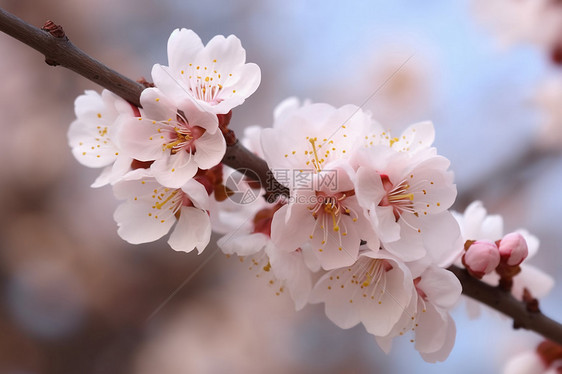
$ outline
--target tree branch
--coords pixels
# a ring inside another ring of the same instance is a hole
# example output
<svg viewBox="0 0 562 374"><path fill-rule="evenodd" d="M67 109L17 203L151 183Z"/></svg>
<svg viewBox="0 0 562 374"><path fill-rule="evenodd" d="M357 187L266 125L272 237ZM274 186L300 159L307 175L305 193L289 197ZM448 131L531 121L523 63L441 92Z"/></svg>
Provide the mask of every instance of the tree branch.
<svg viewBox="0 0 562 374"><path fill-rule="evenodd" d="M37 28L0 8L0 31L5 33L26 44L44 55L46 63L52 66L60 65L69 69L109 90L138 107L141 107L140 100L140 95L145 87L111 69L88 55L75 46L65 35L63 29L48 20L43 29ZM240 142L236 142L228 147L222 163L236 169L251 169L255 174L266 191L266 199L272 200L281 195L289 196L288 189L276 181L268 167L266 162L249 151Z"/></svg>
<svg viewBox="0 0 562 374"><path fill-rule="evenodd" d="M69 41L60 27L48 22L45 26L46 31L37 28L6 12L0 8L0 30L26 44L45 55L46 61L49 65L60 65L70 69L109 90L135 105L140 107L140 95L144 87L140 84L127 78L88 56ZM453 266L447 269L455 274L462 284L464 294L477 300L505 314L513 319L515 328L524 328L535 331L547 338L562 345L562 325L544 315L538 311L528 311L525 303L518 301L509 293L488 285L472 277L463 269ZM249 151L237 141L227 147L227 151L223 159L223 163L235 169L248 169L253 171L267 192L265 197L270 198L282 195L288 196L289 192L287 188L279 184L274 178L265 161Z"/></svg>
<svg viewBox="0 0 562 374"><path fill-rule="evenodd" d="M224 164L237 170L250 169L258 178L258 180L266 192L265 197L267 201L273 202L280 196L289 197L289 189L278 182L274 177L265 160L262 159L244 147L240 142L237 141L233 144L227 146L226 153L222 161ZM245 174L250 177L253 173Z"/></svg>
<svg viewBox="0 0 562 374"><path fill-rule="evenodd" d="M514 298L510 292L505 291L498 287L491 286L471 276L466 270L453 265L447 269L454 273L461 283L463 291L463 294L483 303L513 319L514 328L523 328L534 331L555 342L562 345L562 325L546 316L539 311L534 311L528 310L527 304Z"/></svg>
<svg viewBox="0 0 562 374"><path fill-rule="evenodd" d="M44 28L51 28L45 31L31 25L0 8L0 31L1 31L26 44L44 55L46 63L52 66L61 65L79 74L116 94L135 105L140 106L139 98L144 86L120 74L94 59L72 44L64 34L62 27L55 28L53 22L47 21Z"/></svg>

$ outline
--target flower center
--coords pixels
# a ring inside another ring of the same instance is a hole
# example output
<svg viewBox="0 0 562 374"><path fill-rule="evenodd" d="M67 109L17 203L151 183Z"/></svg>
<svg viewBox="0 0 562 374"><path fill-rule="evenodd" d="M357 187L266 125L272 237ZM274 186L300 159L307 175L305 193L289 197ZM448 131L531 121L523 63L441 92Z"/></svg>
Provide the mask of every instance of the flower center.
<svg viewBox="0 0 562 374"><path fill-rule="evenodd" d="M153 203L149 212L148 216L158 220L163 223L168 219L172 217L179 218L180 210L182 206L193 206L192 202L186 194L180 189L172 189L165 187L161 187L159 188L155 188L150 198Z"/></svg>
<svg viewBox="0 0 562 374"><path fill-rule="evenodd" d="M316 191L316 202L308 208L316 221L309 239L313 239L315 230L319 224L323 234L323 239L320 244L324 245L328 239L329 232L337 233L339 241L339 250L342 250L341 236L347 236L348 232L346 224L346 220L341 218L349 218L353 222L357 222L357 214L344 203L345 199L350 196L354 195L355 191L351 191L339 192L333 195L329 195L321 191Z"/></svg>
<svg viewBox="0 0 562 374"><path fill-rule="evenodd" d="M163 146L164 149L171 149L171 153L174 154L180 150L186 147L193 138L190 131L186 131L183 129L174 126L174 130L176 134L175 140L171 142L164 145Z"/></svg>
<svg viewBox="0 0 562 374"><path fill-rule="evenodd" d="M317 139L315 136L314 138L310 138L308 139L311 144L312 148L312 152L310 153L313 155L313 159L311 161L317 172L320 172L322 169L321 165L325 160L324 158L320 159L318 156L318 152L316 143ZM319 148L321 147L321 143L318 147Z"/></svg>
<svg viewBox="0 0 562 374"><path fill-rule="evenodd" d="M386 259L374 259L366 257L361 257L352 267L346 268L350 273L346 271L338 276L330 277L330 281L342 279L343 283L339 287L344 288L344 283L351 282L352 286L360 289L352 292L353 297L349 300L350 304L354 302L353 298L358 298L366 300L370 302L374 301L381 305L386 291L386 284L387 280L386 273L392 270L393 266Z"/></svg>
<svg viewBox="0 0 562 374"><path fill-rule="evenodd" d="M398 221L401 216L404 212L408 212L418 216L418 214L414 208L414 203L415 195L409 183L405 180L394 186L387 175L382 174L381 178L386 194L378 205L383 206L392 206L396 221Z"/></svg>
<svg viewBox="0 0 562 374"><path fill-rule="evenodd" d="M162 135L164 142L162 145L162 150L165 151L170 150L171 154L175 154L183 150L190 153L195 153L195 146L194 142L206 131L204 129L198 126L192 126L185 120L181 114L178 114L175 122L171 119L160 124L164 125L156 130L160 133L166 133L166 136Z"/></svg>
<svg viewBox="0 0 562 374"><path fill-rule="evenodd" d="M331 221L334 233L340 230L339 224L341 220L342 214L350 216L351 211L343 205L343 201L348 197L345 192L330 196L323 192L317 190L316 195L317 199L316 203L308 208L316 220L321 219L328 222Z"/></svg>
<svg viewBox="0 0 562 374"><path fill-rule="evenodd" d="M393 269L393 266L387 261L383 259L371 259L365 267L360 268L359 272L353 275L356 284L361 284L361 288L365 288L370 286L374 280L375 285L379 283L385 279L384 274L389 271Z"/></svg>
<svg viewBox="0 0 562 374"><path fill-rule="evenodd" d="M190 63L186 71L182 69L180 72L184 77L190 91L196 99L215 105L224 100L220 97L223 90L223 85L227 77L216 70L215 64L217 60L213 60L213 67L201 66L194 66ZM229 78L233 74L228 74ZM233 94L237 91L233 90Z"/></svg>

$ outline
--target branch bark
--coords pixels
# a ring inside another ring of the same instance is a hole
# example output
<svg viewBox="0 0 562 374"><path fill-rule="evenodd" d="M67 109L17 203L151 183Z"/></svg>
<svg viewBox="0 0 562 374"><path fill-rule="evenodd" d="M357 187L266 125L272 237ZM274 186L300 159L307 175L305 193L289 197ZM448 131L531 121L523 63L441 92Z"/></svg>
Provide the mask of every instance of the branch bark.
<svg viewBox="0 0 562 374"><path fill-rule="evenodd" d="M64 34L61 28L53 27L46 31L30 25L0 8L0 30L26 44L44 55L48 64L53 66L61 65L77 73L111 91L140 108L140 95L144 86L125 77L92 58L73 45ZM532 330L557 343L562 345L562 325L544 315L539 311L528 311L525 303L516 300L511 294L496 287L490 286L470 276L466 270L452 266L447 269L455 274L462 284L464 294L481 302L505 314L513 319L515 328L523 328ZM237 141L227 147L227 151L223 159L223 163L235 169L248 169L253 171L266 191L266 198L273 198L281 195L289 197L289 190L275 180L265 161L249 151Z"/></svg>
<svg viewBox="0 0 562 374"><path fill-rule="evenodd" d="M454 273L461 283L463 291L463 294L483 303L513 319L514 328L523 328L534 331L555 342L562 345L562 325L554 320L546 316L539 311L532 311L528 310L527 304L514 298L510 292L505 291L498 287L494 287L484 283L471 276L466 270L453 265L447 269Z"/></svg>
<svg viewBox="0 0 562 374"><path fill-rule="evenodd" d="M75 46L64 34L61 28L49 32L30 25L24 21L0 8L0 31L1 31L26 44L44 55L46 63L52 66L60 65L73 71L109 90L135 105L140 106L139 98L144 86L120 74L94 59ZM48 21L45 26L53 23Z"/></svg>
<svg viewBox="0 0 562 374"><path fill-rule="evenodd" d="M91 57L71 43L60 26L54 25L51 21L47 21L43 29L35 27L0 8L0 31L5 33L26 44L44 55L46 63L52 66L60 65L69 69L111 91L136 106L141 108L140 99L141 93L145 87L141 84L124 76ZM289 193L288 189L276 181L268 167L266 162L249 151L237 141L228 146L223 163L237 170L242 169L251 169L255 174L266 191L266 198L272 200L281 195L288 197Z"/></svg>

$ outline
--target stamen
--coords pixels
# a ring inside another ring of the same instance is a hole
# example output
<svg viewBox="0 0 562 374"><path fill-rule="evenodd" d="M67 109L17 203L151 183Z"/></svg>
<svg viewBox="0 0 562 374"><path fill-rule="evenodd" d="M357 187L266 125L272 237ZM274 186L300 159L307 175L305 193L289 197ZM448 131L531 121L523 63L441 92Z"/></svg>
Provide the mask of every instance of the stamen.
<svg viewBox="0 0 562 374"><path fill-rule="evenodd" d="M311 143L314 156L314 160L312 160L312 162L318 172L322 171L321 170L321 162L323 162L323 160L320 160L318 156L315 141L317 140L316 136L315 138L309 138L309 142Z"/></svg>
<svg viewBox="0 0 562 374"><path fill-rule="evenodd" d="M163 202L156 202L155 204L155 208L157 209L161 209L163 205L164 205L175 196L178 192L178 190L174 190Z"/></svg>
<svg viewBox="0 0 562 374"><path fill-rule="evenodd" d="M412 193L407 193L409 194L404 194L390 195L388 199L390 200L388 201L396 201L406 199L413 201L414 199L414 194Z"/></svg>

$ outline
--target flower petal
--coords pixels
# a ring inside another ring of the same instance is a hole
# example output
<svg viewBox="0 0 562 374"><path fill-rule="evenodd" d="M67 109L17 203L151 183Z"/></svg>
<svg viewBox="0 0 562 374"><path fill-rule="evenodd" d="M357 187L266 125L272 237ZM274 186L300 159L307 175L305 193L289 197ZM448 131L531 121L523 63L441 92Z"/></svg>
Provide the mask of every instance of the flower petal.
<svg viewBox="0 0 562 374"><path fill-rule="evenodd" d="M358 202L364 209L370 209L373 205L378 206L382 199L387 194L383 186L380 175L375 170L365 167L360 167L357 171L355 183L356 187L355 190Z"/></svg>
<svg viewBox="0 0 562 374"><path fill-rule="evenodd" d="M435 135L434 127L431 121L425 121L411 125L403 131L397 141L392 144L392 148L402 152L409 152L411 155L419 150L430 148L433 143Z"/></svg>
<svg viewBox="0 0 562 374"><path fill-rule="evenodd" d="M281 251L276 249L274 245L267 245L266 252L269 257L273 272L276 278L284 281L295 304L296 310L300 310L307 304L310 293L312 289L312 284L311 273L305 262L303 254L301 250L297 250L292 252Z"/></svg>
<svg viewBox="0 0 562 374"><path fill-rule="evenodd" d="M420 352L421 357L427 362L433 363L438 361L441 362L446 360L452 350L455 342L456 334L456 327L453 319L447 314L446 333L445 338L442 347L438 350L434 352L428 353Z"/></svg>
<svg viewBox="0 0 562 374"><path fill-rule="evenodd" d="M114 214L114 218L118 225L118 233L121 238L132 244L137 244L151 242L156 240L168 233L170 229L175 222L175 218L170 218L162 220L151 214L150 210L150 205L140 201L136 202L130 200L118 206Z"/></svg>
<svg viewBox="0 0 562 374"><path fill-rule="evenodd" d="M266 235L260 233L250 234L243 232L233 231L220 238L217 242L217 246L226 254L235 254L239 256L248 256L253 255L264 249L264 248L270 240Z"/></svg>
<svg viewBox="0 0 562 374"><path fill-rule="evenodd" d="M460 229L458 223L450 212L445 211L441 213L430 215L424 219L420 219L423 242L428 253L432 258L434 263L443 266L451 261L452 256L456 257L458 251L463 248L463 240L460 234Z"/></svg>
<svg viewBox="0 0 562 374"><path fill-rule="evenodd" d="M448 309L452 308L458 301L462 292L462 287L459 281L453 273L445 269L434 266L429 266L423 273L417 287L425 293L429 302L441 308Z"/></svg>
<svg viewBox="0 0 562 374"><path fill-rule="evenodd" d="M207 191L203 185L194 179L189 179L181 188L187 195L196 208L204 210L209 210L209 195Z"/></svg>
<svg viewBox="0 0 562 374"><path fill-rule="evenodd" d="M383 275L385 279L380 281L375 287L374 294L379 296L375 301L368 298L359 298L362 302L361 316L363 324L368 332L377 336L384 336L390 333L392 329L399 320L409 304L413 294L412 290L413 284L410 273L406 266L399 261L394 260L383 251L369 252L367 255L372 258L377 258L386 259L392 265L392 269L388 271Z"/></svg>
<svg viewBox="0 0 562 374"><path fill-rule="evenodd" d="M206 132L199 138L195 142L196 150L193 156L196 164L202 169L209 169L219 164L224 156L226 151L226 143L224 137L220 131L218 131L213 134Z"/></svg>
<svg viewBox="0 0 562 374"><path fill-rule="evenodd" d="M555 283L554 278L540 269L528 264L521 264L521 272L513 278L513 284L512 293L517 299L521 300L523 295L523 289L526 288L530 291L533 297L540 299L546 296L552 289Z"/></svg>
<svg viewBox="0 0 562 374"><path fill-rule="evenodd" d="M197 248L199 254L204 250L210 241L211 231L211 224L207 212L197 208L183 206L181 209L180 217L167 243L175 250L178 251L190 252L195 248Z"/></svg>
<svg viewBox="0 0 562 374"><path fill-rule="evenodd" d="M271 226L271 238L276 247L282 250L289 252L293 251L300 247L310 240L311 230L314 225L314 219L308 210L307 207L301 204L294 204L289 221L285 221L288 213L288 206L284 205L274 214Z"/></svg>
<svg viewBox="0 0 562 374"><path fill-rule="evenodd" d="M186 66L190 63L194 62L195 58L204 48L203 44L199 36L194 31L183 28L181 29L177 29L173 31L168 40L167 49L169 66L174 70L178 70Z"/></svg>
<svg viewBox="0 0 562 374"><path fill-rule="evenodd" d="M351 296L349 290L344 287L351 277L349 268L343 268L330 271L320 278L312 290L309 301L311 303L316 303L325 302L325 313L330 320L339 327L345 329L351 328L361 322L359 309L354 304L349 302Z"/></svg>
<svg viewBox="0 0 562 374"><path fill-rule="evenodd" d="M443 346L447 336L447 327L448 316L446 312L442 312L431 303L426 303L424 308L421 312L418 307L418 313L417 325L415 329L415 347L419 352L430 353L437 351Z"/></svg>
<svg viewBox="0 0 562 374"><path fill-rule="evenodd" d="M176 188L180 188L192 178L196 173L198 168L193 159L193 155L185 151L181 151L168 157L158 159L152 164L150 169L158 182L167 187Z"/></svg>
<svg viewBox="0 0 562 374"><path fill-rule="evenodd" d="M150 161L155 160L164 156L163 145L165 141L160 137L164 136L158 132L158 126L150 119L136 117L120 116L115 123L118 128L116 136L116 143L119 148L130 157L142 161Z"/></svg>

